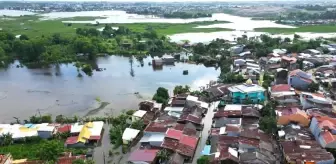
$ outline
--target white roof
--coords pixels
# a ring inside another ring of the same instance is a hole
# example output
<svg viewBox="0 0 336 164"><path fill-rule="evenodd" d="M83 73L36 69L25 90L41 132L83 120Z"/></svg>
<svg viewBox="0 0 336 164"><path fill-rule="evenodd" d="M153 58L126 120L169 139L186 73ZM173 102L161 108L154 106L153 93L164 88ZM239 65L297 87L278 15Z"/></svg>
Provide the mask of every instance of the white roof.
<svg viewBox="0 0 336 164"><path fill-rule="evenodd" d="M193 95L188 95L187 98L187 100L194 101L198 101L198 97L192 96Z"/></svg>
<svg viewBox="0 0 336 164"><path fill-rule="evenodd" d="M257 64L247 62L246 65L250 67L254 67L258 68L261 67Z"/></svg>
<svg viewBox="0 0 336 164"><path fill-rule="evenodd" d="M285 131L281 130L282 131L278 131L279 138L280 137L286 136L285 135Z"/></svg>
<svg viewBox="0 0 336 164"><path fill-rule="evenodd" d="M264 88L258 85L254 84L250 85L242 84L243 85L239 85L233 86L228 88L229 91L234 92L241 92L245 93L256 92L264 92L265 90Z"/></svg>
<svg viewBox="0 0 336 164"><path fill-rule="evenodd" d="M224 107L224 111L230 111L234 110L237 111L241 111L242 107L242 105L230 104L229 104Z"/></svg>
<svg viewBox="0 0 336 164"><path fill-rule="evenodd" d="M130 128L126 128L124 132L123 133L122 139L125 140L130 141L137 137L138 133L139 135L140 130Z"/></svg>
<svg viewBox="0 0 336 164"><path fill-rule="evenodd" d="M150 135L149 139L148 137L148 142L160 142L164 140L165 136L165 134L163 133L159 133L161 134L154 134Z"/></svg>
<svg viewBox="0 0 336 164"><path fill-rule="evenodd" d="M273 53L279 54L283 54L287 52L287 50L285 49L275 49L274 48Z"/></svg>
<svg viewBox="0 0 336 164"><path fill-rule="evenodd" d="M181 116L181 112L177 113L179 112L170 111L167 113L170 117L171 116L178 118Z"/></svg>
<svg viewBox="0 0 336 164"><path fill-rule="evenodd" d="M148 111L141 110L137 110L133 115L133 116L142 118L147 112Z"/></svg>
<svg viewBox="0 0 336 164"><path fill-rule="evenodd" d="M307 50L313 53L320 53L320 51L313 49L309 49Z"/></svg>
<svg viewBox="0 0 336 164"><path fill-rule="evenodd" d="M271 63L275 63L278 62L282 60L280 57L273 57L269 59L270 64Z"/></svg>
<svg viewBox="0 0 336 164"><path fill-rule="evenodd" d="M188 95L187 98L188 101L192 101L198 103L199 103L202 108L208 108L209 104L205 102L201 101L198 100L198 97L192 96L193 95Z"/></svg>
<svg viewBox="0 0 336 164"><path fill-rule="evenodd" d="M89 128L90 134L92 136L100 136L103 128L104 122L102 121L95 121L91 123L93 124L92 128Z"/></svg>
<svg viewBox="0 0 336 164"><path fill-rule="evenodd" d="M226 130L226 126L222 127L221 126L219 134L221 135L225 134Z"/></svg>
<svg viewBox="0 0 336 164"><path fill-rule="evenodd" d="M282 92L273 92L270 94L274 97L289 96L293 96L297 94L293 91L284 91Z"/></svg>
<svg viewBox="0 0 336 164"><path fill-rule="evenodd" d="M164 111L168 111L177 112L182 112L184 107L165 107Z"/></svg>
<svg viewBox="0 0 336 164"><path fill-rule="evenodd" d="M74 133L79 133L82 129L84 125L77 123L73 124L71 126L71 131L69 132Z"/></svg>
<svg viewBox="0 0 336 164"><path fill-rule="evenodd" d="M171 55L168 55L166 54L161 57L164 59L168 59L175 58Z"/></svg>
<svg viewBox="0 0 336 164"><path fill-rule="evenodd" d="M241 56L245 56L243 55L251 54L251 52L249 51L245 51L247 52L243 52L237 55Z"/></svg>
<svg viewBox="0 0 336 164"><path fill-rule="evenodd" d="M38 129L38 131L47 131L51 132L55 130L55 127L53 126L40 126Z"/></svg>
<svg viewBox="0 0 336 164"><path fill-rule="evenodd" d="M238 158L238 151L237 151L234 149L230 147L229 146L228 151L229 153L235 157Z"/></svg>

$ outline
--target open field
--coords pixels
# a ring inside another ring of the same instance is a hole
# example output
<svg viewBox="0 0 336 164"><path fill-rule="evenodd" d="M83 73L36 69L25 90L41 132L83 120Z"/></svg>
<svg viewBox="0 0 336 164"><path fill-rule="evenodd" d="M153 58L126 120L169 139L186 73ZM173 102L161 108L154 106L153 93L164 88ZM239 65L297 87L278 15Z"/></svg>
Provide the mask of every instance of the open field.
<svg viewBox="0 0 336 164"><path fill-rule="evenodd" d="M303 32L323 33L325 33L336 32L336 26L334 25L313 25L311 26L300 26L297 28L258 28L254 29L255 31L262 32L267 32L273 34L285 33Z"/></svg>
<svg viewBox="0 0 336 164"><path fill-rule="evenodd" d="M25 34L30 37L44 35L49 35L55 33L59 33L69 35L75 34L75 28L97 28L104 27L104 24L97 25L87 24L74 24L62 23L62 21L69 20L93 20L97 17L78 17L62 19L52 20L40 20L38 16L24 16L22 17L11 17L10 19L4 18L0 19L0 28L4 30L10 31L16 35ZM219 23L227 23L222 21L210 21L208 22L197 22L185 24L179 24L157 23L144 23L122 24L111 24L111 26L125 26L129 28L133 31L139 32L143 32L148 29L153 29L157 31L159 35L167 35L179 33L194 32L206 32L227 31L231 29L215 28L193 28L202 25L207 25Z"/></svg>

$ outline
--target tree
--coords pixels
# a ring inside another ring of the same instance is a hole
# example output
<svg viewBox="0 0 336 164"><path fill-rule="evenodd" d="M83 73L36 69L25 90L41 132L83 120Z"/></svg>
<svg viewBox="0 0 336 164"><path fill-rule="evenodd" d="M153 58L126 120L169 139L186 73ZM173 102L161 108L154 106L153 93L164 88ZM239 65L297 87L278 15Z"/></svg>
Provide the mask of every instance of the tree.
<svg viewBox="0 0 336 164"><path fill-rule="evenodd" d="M202 54L202 55L206 53L206 48L204 44L203 43L200 43L196 44L194 47L193 45L193 49L194 53L198 54Z"/></svg>
<svg viewBox="0 0 336 164"><path fill-rule="evenodd" d="M209 164L210 162L210 160L208 156L202 156L198 159L197 160L197 164Z"/></svg>
<svg viewBox="0 0 336 164"><path fill-rule="evenodd" d="M287 37L284 39L284 42L288 42L287 43L291 42L291 39Z"/></svg>
<svg viewBox="0 0 336 164"><path fill-rule="evenodd" d="M82 159L77 159L73 161L72 164L85 164L85 161Z"/></svg>
<svg viewBox="0 0 336 164"><path fill-rule="evenodd" d="M143 130L144 126L144 121L142 120L138 120L134 121L131 125L131 128L139 130Z"/></svg>
<svg viewBox="0 0 336 164"><path fill-rule="evenodd" d="M182 85L178 85L177 87L176 85L173 91L174 95L185 93L191 92L190 91L190 87L186 85L183 87Z"/></svg>
<svg viewBox="0 0 336 164"><path fill-rule="evenodd" d="M317 92L319 89L319 85L320 84L313 82L309 84L308 87L308 91L313 92Z"/></svg>
<svg viewBox="0 0 336 164"><path fill-rule="evenodd" d="M2 134L0 137L0 142L2 146L7 146L12 144L13 142L12 134L10 133L5 133L7 134Z"/></svg>
<svg viewBox="0 0 336 164"><path fill-rule="evenodd" d="M57 161L58 157L64 152L64 147L62 143L58 141L54 140L49 140L51 141L43 141L43 142L40 147L39 152L39 157L41 160L48 161Z"/></svg>
<svg viewBox="0 0 336 164"><path fill-rule="evenodd" d="M28 36L24 34L20 35L20 40L29 40Z"/></svg>
<svg viewBox="0 0 336 164"><path fill-rule="evenodd" d="M162 87L159 87L153 97L153 100L157 101L158 103L162 103L166 104L169 98L169 95L168 90Z"/></svg>
<svg viewBox="0 0 336 164"><path fill-rule="evenodd" d="M274 134L276 132L277 124L275 117L274 115L274 117L270 116L265 116L267 117L262 117L259 122L259 125L260 129L267 133L272 134Z"/></svg>
<svg viewBox="0 0 336 164"><path fill-rule="evenodd" d="M158 153L157 151L157 156L160 162L162 163L168 160L169 160L169 152L165 149L160 150Z"/></svg>
<svg viewBox="0 0 336 164"><path fill-rule="evenodd" d="M5 59L6 57L5 51L0 47L0 61Z"/></svg>

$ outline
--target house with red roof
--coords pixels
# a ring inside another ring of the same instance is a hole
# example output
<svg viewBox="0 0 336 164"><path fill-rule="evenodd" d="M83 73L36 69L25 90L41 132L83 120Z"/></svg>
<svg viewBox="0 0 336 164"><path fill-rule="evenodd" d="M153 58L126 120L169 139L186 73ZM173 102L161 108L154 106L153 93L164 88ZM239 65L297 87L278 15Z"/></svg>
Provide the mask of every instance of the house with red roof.
<svg viewBox="0 0 336 164"><path fill-rule="evenodd" d="M294 88L300 90L307 90L310 83L311 84L313 82L312 77L311 75L299 69L298 69L291 71L288 76L288 85L289 85Z"/></svg>
<svg viewBox="0 0 336 164"><path fill-rule="evenodd" d="M166 135L162 144L161 147L165 148L174 152L176 152L185 157L185 159L192 159L193 156L197 147L198 141L199 138L195 136L190 136L183 134L183 131L170 128L169 128L166 133Z"/></svg>
<svg viewBox="0 0 336 164"><path fill-rule="evenodd" d="M311 121L310 128L311 132L312 132L316 139L320 144L323 148L336 148L336 118L331 118L327 116L314 116Z"/></svg>
<svg viewBox="0 0 336 164"><path fill-rule="evenodd" d="M294 89L290 85L286 84L277 84L279 85L275 85L270 88L269 92L272 99L276 99L281 105L286 105L284 106L291 105L289 106L296 105L300 104L299 96L296 93Z"/></svg>
<svg viewBox="0 0 336 164"><path fill-rule="evenodd" d="M287 68L288 70L292 70L296 69L297 65L297 59L295 57L291 57L283 56L281 58L281 67L283 68Z"/></svg>
<svg viewBox="0 0 336 164"><path fill-rule="evenodd" d="M134 164L155 164L157 160L157 153L160 151L157 149L140 149L133 151L130 155L127 161Z"/></svg>

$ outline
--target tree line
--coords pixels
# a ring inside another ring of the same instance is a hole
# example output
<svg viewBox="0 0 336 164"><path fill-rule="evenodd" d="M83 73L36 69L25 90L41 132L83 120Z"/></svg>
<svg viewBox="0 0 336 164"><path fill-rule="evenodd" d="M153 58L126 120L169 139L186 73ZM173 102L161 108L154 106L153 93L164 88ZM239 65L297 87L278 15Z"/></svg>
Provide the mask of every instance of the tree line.
<svg viewBox="0 0 336 164"><path fill-rule="evenodd" d="M17 37L12 33L5 31L0 31L0 66L3 66L11 61L15 59L19 60L21 64L28 65L34 65L45 66L51 64L67 63L71 62L93 60L100 54L132 54L130 55L165 52L174 52L178 49L178 45L170 42L166 37L158 35L155 30L149 29L144 32L134 32L127 28L122 26L117 29L112 29L111 25L106 25L102 32L94 28L78 28L74 35L63 35L57 33L49 36L41 35L42 36L30 37L23 35Z"/></svg>

